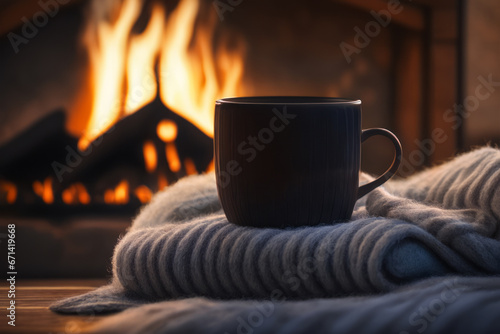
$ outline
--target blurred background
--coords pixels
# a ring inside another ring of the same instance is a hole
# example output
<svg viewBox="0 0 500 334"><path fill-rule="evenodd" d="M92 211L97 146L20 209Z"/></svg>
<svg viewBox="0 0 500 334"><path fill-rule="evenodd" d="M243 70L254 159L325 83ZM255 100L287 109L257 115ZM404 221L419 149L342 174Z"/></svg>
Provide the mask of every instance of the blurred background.
<svg viewBox="0 0 500 334"><path fill-rule="evenodd" d="M411 1L355 0L266 1L262 0L0 0L0 226L15 223L18 227L18 270L25 277L102 277L109 274L109 260L118 236L124 233L131 220L154 193L174 183L184 176L212 171L213 108L216 99L229 96L288 95L333 96L361 99L363 103L363 128L386 127L401 139L405 159L398 175L403 178L475 146L500 144L500 2L492 0L415 0ZM382 137L363 144L362 170L374 174L382 173L392 160L392 145Z"/></svg>

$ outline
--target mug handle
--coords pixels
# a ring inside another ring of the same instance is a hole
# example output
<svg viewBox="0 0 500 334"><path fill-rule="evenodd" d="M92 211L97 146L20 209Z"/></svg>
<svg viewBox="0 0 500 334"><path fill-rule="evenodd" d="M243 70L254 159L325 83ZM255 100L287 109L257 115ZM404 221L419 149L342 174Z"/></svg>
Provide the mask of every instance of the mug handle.
<svg viewBox="0 0 500 334"><path fill-rule="evenodd" d="M371 128L362 131L361 136L361 143L373 136L380 135L390 139L394 146L395 150L395 154L394 159L390 167L379 177L375 180L369 183L359 187L358 192L358 199L364 196L390 179L397 171L401 163L402 155L402 149L401 144L397 137L393 133L388 130L381 128Z"/></svg>

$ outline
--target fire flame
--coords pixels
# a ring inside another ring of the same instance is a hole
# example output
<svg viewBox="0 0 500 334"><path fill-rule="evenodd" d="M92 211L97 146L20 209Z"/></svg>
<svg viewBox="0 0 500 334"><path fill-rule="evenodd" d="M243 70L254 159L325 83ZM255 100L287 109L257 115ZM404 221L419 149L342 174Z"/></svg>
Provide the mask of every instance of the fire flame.
<svg viewBox="0 0 500 334"><path fill-rule="evenodd" d="M166 178L163 174L160 173L158 176L158 190L162 190L164 188L168 186L168 182Z"/></svg>
<svg viewBox="0 0 500 334"><path fill-rule="evenodd" d="M137 187L134 192L135 196L139 199L142 204L146 203L150 201L152 197L152 192L147 186L143 185Z"/></svg>
<svg viewBox="0 0 500 334"><path fill-rule="evenodd" d="M227 33L216 31L218 21L215 11L204 12L200 7L201 0L181 0L168 16L163 2L152 2L144 0L90 0L89 5L90 14L82 40L88 52L89 68L88 77L82 80L84 89L76 102L68 124L68 131L79 136L78 147L82 151L123 117L132 114L158 98L171 110L189 121L209 137L213 137L214 102L220 97L243 95L242 83L245 48L242 42L229 40ZM142 147L145 168L148 173L156 175L159 190L169 185L165 172L159 169L165 160L171 172L189 175L199 173L192 159L186 158L180 159L176 145L178 127L172 120L163 120L157 126L157 140L146 140ZM104 191L104 202L110 204L126 204L133 195L143 204L151 200L152 190L143 184L131 189L128 181L122 180L117 186ZM62 191L61 198L65 204L90 204L91 198L83 184L75 183ZM48 204L55 202L51 177L41 181L34 181L33 191ZM18 189L12 184L0 182L0 191L9 203L15 203ZM214 168L213 160L205 170L210 171ZM138 32L139 20L144 29Z"/></svg>
<svg viewBox="0 0 500 334"><path fill-rule="evenodd" d="M178 172L181 168L181 164L175 144L171 143L167 143L165 153L166 153L166 157L169 167L172 172Z"/></svg>
<svg viewBox="0 0 500 334"><path fill-rule="evenodd" d="M15 203L15 202L17 198L17 187L13 183L6 181L0 181L0 193L4 193L5 195L6 203L11 204Z"/></svg>
<svg viewBox="0 0 500 334"><path fill-rule="evenodd" d="M177 137L177 127L173 121L167 120L162 120L157 126L157 134L160 139L166 143L165 154L167 162L171 171L174 172L178 172L181 168L181 163L178 154L177 149L174 142Z"/></svg>
<svg viewBox="0 0 500 334"><path fill-rule="evenodd" d="M142 34L131 37L127 68L127 94L125 104L125 114L131 114L153 100L156 96L157 86L155 72L155 62L159 54L162 32L164 24L164 11L159 5L155 5L152 11L151 18L148 25Z"/></svg>
<svg viewBox="0 0 500 334"><path fill-rule="evenodd" d="M188 120L209 136L213 138L213 121L214 103L216 99L225 96L237 95L237 89L243 73L243 48L232 54L229 50L222 50L217 54L223 65L218 67L224 71L220 83L217 77L217 66L212 53L211 46L216 20L214 16L209 20L207 25L195 32L195 22L199 8L199 1L182 0L167 22L166 31L160 58L160 73L165 76L166 83L160 86L160 95L164 103L173 110ZM195 44L193 48L194 52L190 52L190 43L193 36Z"/></svg>
<svg viewBox="0 0 500 334"><path fill-rule="evenodd" d="M173 122L169 120L163 120L158 123L157 128L157 134L160 139L165 142L172 142L177 138L177 134L178 130L176 124Z"/></svg>
<svg viewBox="0 0 500 334"><path fill-rule="evenodd" d="M212 160L207 167L205 171L206 172L208 173L211 172L215 171L215 162L216 161Z"/></svg>
<svg viewBox="0 0 500 334"><path fill-rule="evenodd" d="M125 204L129 202L129 185L127 181L126 180L122 180L114 189L109 189L105 191L104 196L104 200L106 204L115 204L119 205L121 204Z"/></svg>
<svg viewBox="0 0 500 334"><path fill-rule="evenodd" d="M145 141L143 145L143 151L145 166L147 172L151 173L156 170L157 166L157 160L158 160L157 156L156 149L153 142L151 141Z"/></svg>
<svg viewBox="0 0 500 334"><path fill-rule="evenodd" d="M84 35L84 42L89 52L91 101L92 105L88 122L82 128L83 133L77 146L83 150L95 139L109 128L123 116L133 113L154 99L158 93L163 103L173 111L190 121L208 136L213 137L213 117L215 100L222 97L239 95L241 91L240 83L242 78L244 49L242 44L230 49L227 42L221 43L215 53L212 49L213 37L217 21L215 12L206 20L197 22L199 10L199 1L191 0L181 0L167 20L165 8L158 3L151 7L151 14L146 28L139 34L134 34L133 28L144 7L144 1L138 0L92 0L91 5L92 15ZM71 125L70 129L75 129L79 126ZM72 117L80 121L83 117ZM159 73L154 70L157 64ZM158 77L159 87L155 81ZM226 41L222 35L221 40Z"/></svg>
<svg viewBox="0 0 500 334"><path fill-rule="evenodd" d="M187 175L191 175L196 174L198 173L196 167L194 163L190 158L186 158L184 161L184 165L186 172Z"/></svg>
<svg viewBox="0 0 500 334"><path fill-rule="evenodd" d="M126 61L128 34L139 15L141 7L140 2L133 0L125 0L119 12L117 20L112 24L106 20L106 16L108 8L102 5L111 5L110 1L92 1L92 13L91 20L85 35L85 42L88 46L89 58L91 66L91 76L93 92L93 103L89 121L79 142L79 148L83 150L102 133L111 127L118 119L122 111L122 106L121 102L123 98L122 87L125 76L124 70Z"/></svg>
<svg viewBox="0 0 500 334"><path fill-rule="evenodd" d="M65 204L76 204L80 203L85 205L90 203L91 199L85 187L82 183L76 183L65 189L62 193L62 199Z"/></svg>
<svg viewBox="0 0 500 334"><path fill-rule="evenodd" d="M33 189L34 193L41 197L43 201L47 204L52 204L54 201L54 196L52 186L52 182L53 182L51 177L47 177L44 181L43 183L40 181L34 181L33 185Z"/></svg>

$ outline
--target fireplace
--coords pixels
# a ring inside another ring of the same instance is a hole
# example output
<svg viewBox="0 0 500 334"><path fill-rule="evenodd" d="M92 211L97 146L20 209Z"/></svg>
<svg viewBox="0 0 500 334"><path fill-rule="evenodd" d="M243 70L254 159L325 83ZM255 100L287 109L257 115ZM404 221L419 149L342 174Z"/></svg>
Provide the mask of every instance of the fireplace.
<svg viewBox="0 0 500 334"><path fill-rule="evenodd" d="M195 1L184 1L175 6L171 14L167 14L168 3L133 1L90 1L59 9L57 1L39 3L44 11L34 14L56 20L58 15L71 15L81 18L80 26L72 37L80 43L81 52L73 56L83 58L73 67L80 73L72 99L54 102L54 104L67 102L66 107L33 112L44 114L32 122L18 126L23 129L6 139L0 150L8 158L1 163L3 198L1 211L23 214L27 209L32 214L42 213L113 212L133 215L141 205L149 201L153 193L188 175L212 170L212 112L214 100L219 97L238 94L243 57L236 44L230 45L229 34L220 35L227 40L215 39L215 13L198 19L202 4ZM21 26L21 35L10 31L6 37L16 56L24 51L23 36L31 29L36 29L36 20ZM7 111L7 121L23 122L26 118L9 115L19 111ZM211 54L211 41L215 43L215 53Z"/></svg>
<svg viewBox="0 0 500 334"><path fill-rule="evenodd" d="M47 263L39 263L30 257L28 247L19 264L26 276L103 276L106 272L106 261L90 264L83 259L96 254L110 254L117 237L123 232L142 205L148 203L155 192L171 185L184 176L212 171L213 108L215 99L229 96L288 95L339 96L359 98L363 101L363 127L385 127L393 130L402 141L406 163L400 173L405 176L452 155L463 148L461 129L443 119L443 113L463 98L462 61L462 3L458 1L415 1L349 0L307 1L183 0L171 1L149 0L31 0L22 2L8 1L1 3L5 17L20 17L0 24L1 79L0 97L3 102L0 126L0 222L18 224L23 230L17 233L31 249L39 248ZM363 171L381 174L392 157L391 145L382 140L366 143L363 155ZM443 142L435 140L430 153L427 139L433 139L435 129L441 129ZM75 258L86 262L82 268L74 266ZM57 265L46 264L55 256Z"/></svg>

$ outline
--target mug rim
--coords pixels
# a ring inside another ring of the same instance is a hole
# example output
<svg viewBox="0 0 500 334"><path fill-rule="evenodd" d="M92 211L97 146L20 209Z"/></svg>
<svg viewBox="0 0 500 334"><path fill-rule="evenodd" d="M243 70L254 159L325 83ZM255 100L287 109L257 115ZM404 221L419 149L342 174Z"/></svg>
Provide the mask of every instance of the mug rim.
<svg viewBox="0 0 500 334"><path fill-rule="evenodd" d="M321 104L330 104L328 105L336 104L357 105L361 105L361 99L354 99L335 97L325 97L303 96L243 96L241 97L231 97L218 99L215 104L227 104L225 103L234 104L259 105L299 105L312 104L316 105Z"/></svg>

